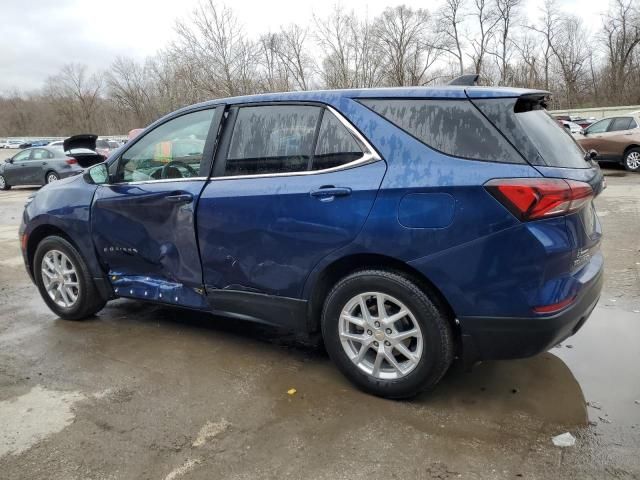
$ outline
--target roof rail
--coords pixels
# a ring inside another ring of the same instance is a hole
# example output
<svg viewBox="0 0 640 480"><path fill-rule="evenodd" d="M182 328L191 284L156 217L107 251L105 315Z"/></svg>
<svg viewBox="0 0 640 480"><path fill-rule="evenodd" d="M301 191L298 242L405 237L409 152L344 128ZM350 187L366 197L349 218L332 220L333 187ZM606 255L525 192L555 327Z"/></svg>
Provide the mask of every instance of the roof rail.
<svg viewBox="0 0 640 480"><path fill-rule="evenodd" d="M454 86L475 86L478 84L479 74L468 74L466 75L462 75L455 78L447 83L447 85Z"/></svg>

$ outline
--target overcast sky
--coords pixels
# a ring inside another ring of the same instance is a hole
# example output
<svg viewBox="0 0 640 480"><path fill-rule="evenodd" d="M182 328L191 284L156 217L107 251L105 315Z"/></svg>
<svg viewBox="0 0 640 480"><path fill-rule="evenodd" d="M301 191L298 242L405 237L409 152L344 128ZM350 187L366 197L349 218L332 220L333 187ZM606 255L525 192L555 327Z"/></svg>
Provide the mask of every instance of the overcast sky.
<svg viewBox="0 0 640 480"><path fill-rule="evenodd" d="M176 19L187 17L199 0L2 0L0 11L0 93L16 88L25 91L41 87L48 76L56 73L63 64L71 62L85 63L94 69L106 68L119 54L141 59L151 55L171 41ZM244 23L246 33L251 36L278 29L280 25L291 23L307 24L313 14L322 16L327 14L335 3L331 0L310 1L298 0L234 0L229 2ZM428 9L433 12L442 0L421 1L417 0L350 0L341 3L349 9L353 8L363 15L375 16L387 7L401 4ZM600 24L600 16L607 8L607 0L560 0L563 9L583 17L587 26L596 31ZM539 15L539 9L545 0L526 0L525 17L527 22L534 23Z"/></svg>

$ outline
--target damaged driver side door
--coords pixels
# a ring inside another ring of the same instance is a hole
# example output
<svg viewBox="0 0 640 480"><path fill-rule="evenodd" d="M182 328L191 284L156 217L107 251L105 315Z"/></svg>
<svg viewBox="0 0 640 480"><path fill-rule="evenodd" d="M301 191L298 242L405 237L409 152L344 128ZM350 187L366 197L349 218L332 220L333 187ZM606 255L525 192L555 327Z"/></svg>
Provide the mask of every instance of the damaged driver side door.
<svg viewBox="0 0 640 480"><path fill-rule="evenodd" d="M210 173L215 140L222 115L222 107L189 112L162 123L133 142L109 167L109 182L98 187L93 201L91 218L92 236L97 252L117 295L193 307L203 307L202 273L194 223L195 206Z"/></svg>

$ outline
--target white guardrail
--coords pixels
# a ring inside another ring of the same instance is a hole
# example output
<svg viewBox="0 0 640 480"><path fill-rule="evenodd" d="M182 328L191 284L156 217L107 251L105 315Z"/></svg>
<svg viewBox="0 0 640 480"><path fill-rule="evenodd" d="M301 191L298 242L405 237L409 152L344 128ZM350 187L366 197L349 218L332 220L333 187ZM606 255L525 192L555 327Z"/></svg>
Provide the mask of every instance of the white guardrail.
<svg viewBox="0 0 640 480"><path fill-rule="evenodd" d="M598 120L603 118L627 115L631 113L640 111L640 105L632 105L630 106L600 107L598 108L587 108L549 111L550 114L555 115L568 115L573 117L588 118L593 117Z"/></svg>

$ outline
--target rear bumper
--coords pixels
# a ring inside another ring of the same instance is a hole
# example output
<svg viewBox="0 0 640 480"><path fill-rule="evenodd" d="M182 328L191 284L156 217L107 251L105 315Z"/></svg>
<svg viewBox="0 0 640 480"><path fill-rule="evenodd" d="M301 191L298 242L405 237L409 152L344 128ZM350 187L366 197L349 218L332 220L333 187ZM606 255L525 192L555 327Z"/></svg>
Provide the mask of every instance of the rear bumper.
<svg viewBox="0 0 640 480"><path fill-rule="evenodd" d="M555 345L576 333L583 325L597 304L603 284L603 273L601 269L595 278L583 288L576 302L570 307L552 316L540 316L525 318L501 318L471 317L459 318L462 337L463 360L467 365L482 360L512 359L529 357L548 350Z"/></svg>

